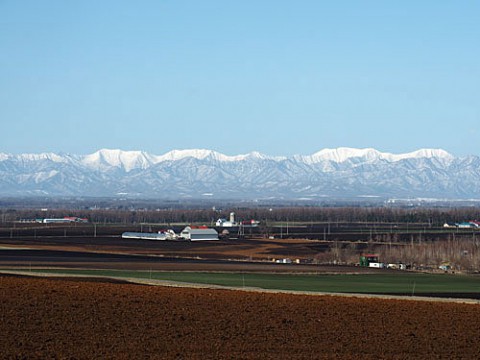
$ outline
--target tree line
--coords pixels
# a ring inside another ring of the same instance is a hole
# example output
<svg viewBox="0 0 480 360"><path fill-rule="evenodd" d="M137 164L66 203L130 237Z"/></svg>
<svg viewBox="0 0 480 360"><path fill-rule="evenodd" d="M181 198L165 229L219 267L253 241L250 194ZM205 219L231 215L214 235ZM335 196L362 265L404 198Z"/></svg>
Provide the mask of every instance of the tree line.
<svg viewBox="0 0 480 360"><path fill-rule="evenodd" d="M0 209L0 219L1 223L16 221L23 219L48 218L54 218L68 216L74 216L87 219L91 222L100 223L120 223L124 224L145 223L202 223L209 224L220 218L228 218L231 211L236 213L236 220L247 220L254 219L263 222L282 222L286 221L305 222L337 222L352 223L359 222L382 223L422 223L434 226L442 226L445 222L452 223L480 219L480 208L415 208L409 209L382 207L279 207L271 208L267 207L251 208L234 207L227 209L146 209L60 209L45 210L33 209Z"/></svg>

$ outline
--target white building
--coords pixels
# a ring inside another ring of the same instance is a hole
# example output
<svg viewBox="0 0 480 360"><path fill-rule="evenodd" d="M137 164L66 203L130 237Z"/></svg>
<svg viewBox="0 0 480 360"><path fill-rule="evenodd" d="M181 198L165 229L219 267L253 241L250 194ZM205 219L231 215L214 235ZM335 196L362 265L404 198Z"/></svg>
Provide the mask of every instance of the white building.
<svg viewBox="0 0 480 360"><path fill-rule="evenodd" d="M192 228L188 226L180 233L180 237L181 237L187 240L194 241L202 241L215 240L219 240L218 234L216 230L215 229L200 227L202 228Z"/></svg>
<svg viewBox="0 0 480 360"><path fill-rule="evenodd" d="M216 226L221 227L234 227L238 226L238 224L235 220L235 214L236 213L232 212L230 214L229 220L222 218L218 219L216 223Z"/></svg>
<svg viewBox="0 0 480 360"><path fill-rule="evenodd" d="M131 232L125 232L122 234L122 238L127 239L134 239L153 240L167 240L165 234L155 233L151 233Z"/></svg>

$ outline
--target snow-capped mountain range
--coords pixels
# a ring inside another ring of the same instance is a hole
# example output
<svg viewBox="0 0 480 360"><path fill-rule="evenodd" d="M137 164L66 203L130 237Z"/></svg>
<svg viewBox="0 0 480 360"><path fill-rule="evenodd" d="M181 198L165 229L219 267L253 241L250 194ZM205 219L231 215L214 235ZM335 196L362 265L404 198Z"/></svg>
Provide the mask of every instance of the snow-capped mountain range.
<svg viewBox="0 0 480 360"><path fill-rule="evenodd" d="M333 149L324 149L311 155L297 155L290 157L274 157L255 152L243 155L229 156L210 150L197 149L187 150L174 150L162 155L155 155L140 151L128 151L103 149L89 155L79 155L48 153L15 155L0 153L0 196L100 196L104 197L131 196L146 198L190 198L251 199L266 198L289 199L316 199L326 197L432 197L448 199L480 197L480 158L476 156L456 157L441 149L424 149L404 154L391 154L372 149L337 148Z"/></svg>

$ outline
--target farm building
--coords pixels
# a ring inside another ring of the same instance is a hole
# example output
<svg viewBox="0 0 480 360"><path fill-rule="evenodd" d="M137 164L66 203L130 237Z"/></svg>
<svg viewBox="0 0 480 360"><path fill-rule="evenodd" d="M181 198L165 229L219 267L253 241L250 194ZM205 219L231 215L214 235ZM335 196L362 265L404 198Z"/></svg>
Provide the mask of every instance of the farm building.
<svg viewBox="0 0 480 360"><path fill-rule="evenodd" d="M459 228L473 228L477 226L470 222L461 222L463 223L458 223L455 225Z"/></svg>
<svg viewBox="0 0 480 360"><path fill-rule="evenodd" d="M378 261L379 256L376 254L366 254L362 256L361 255L359 265L363 267L372 267L371 264L376 264L380 263Z"/></svg>
<svg viewBox="0 0 480 360"><path fill-rule="evenodd" d="M62 218L52 218L36 219L36 222L41 223L73 223L77 222L86 223L88 222L88 219L84 218L72 217L66 217Z"/></svg>
<svg viewBox="0 0 480 360"><path fill-rule="evenodd" d="M446 223L443 226L446 228L464 228L462 229L469 228L479 228L480 226L480 222L476 221L469 221L467 222L455 223L454 225Z"/></svg>
<svg viewBox="0 0 480 360"><path fill-rule="evenodd" d="M230 214L229 220L222 218L218 219L216 223L216 226L221 227L234 227L238 226L238 224L235 220L235 214L236 213L232 212Z"/></svg>
<svg viewBox="0 0 480 360"><path fill-rule="evenodd" d="M220 240L219 239L218 234L216 230L214 229L209 228L205 227L191 227L187 226L180 234L180 238L181 237L187 240L194 241Z"/></svg>
<svg viewBox="0 0 480 360"><path fill-rule="evenodd" d="M168 230L164 231L160 231L157 233L153 233L131 232L125 232L122 234L122 238L136 239L153 240L176 240L178 236L177 236L173 230Z"/></svg>
<svg viewBox="0 0 480 360"><path fill-rule="evenodd" d="M133 239L155 240L166 240L166 238L165 234L153 233L130 232L125 232L122 234L122 238Z"/></svg>
<svg viewBox="0 0 480 360"><path fill-rule="evenodd" d="M219 227L236 227L240 226L249 227L256 227L258 226L260 222L256 220L252 219L253 220L241 221L239 222L235 220L235 213L231 211L230 215L229 220L223 218L219 218L216 222L216 226Z"/></svg>

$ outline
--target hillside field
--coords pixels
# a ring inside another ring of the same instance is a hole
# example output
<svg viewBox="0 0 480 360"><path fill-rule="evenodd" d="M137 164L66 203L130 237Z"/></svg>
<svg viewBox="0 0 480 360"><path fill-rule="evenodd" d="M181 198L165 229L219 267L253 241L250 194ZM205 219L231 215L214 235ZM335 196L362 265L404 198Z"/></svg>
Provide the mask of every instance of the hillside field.
<svg viewBox="0 0 480 360"><path fill-rule="evenodd" d="M480 316L479 305L389 300L240 292L236 291L161 287L82 280L31 278L0 276L0 350L2 358L34 358L81 359L93 358L116 359L140 358L177 359L271 359L286 358L309 359L432 359L479 358L480 324L476 321Z"/></svg>

